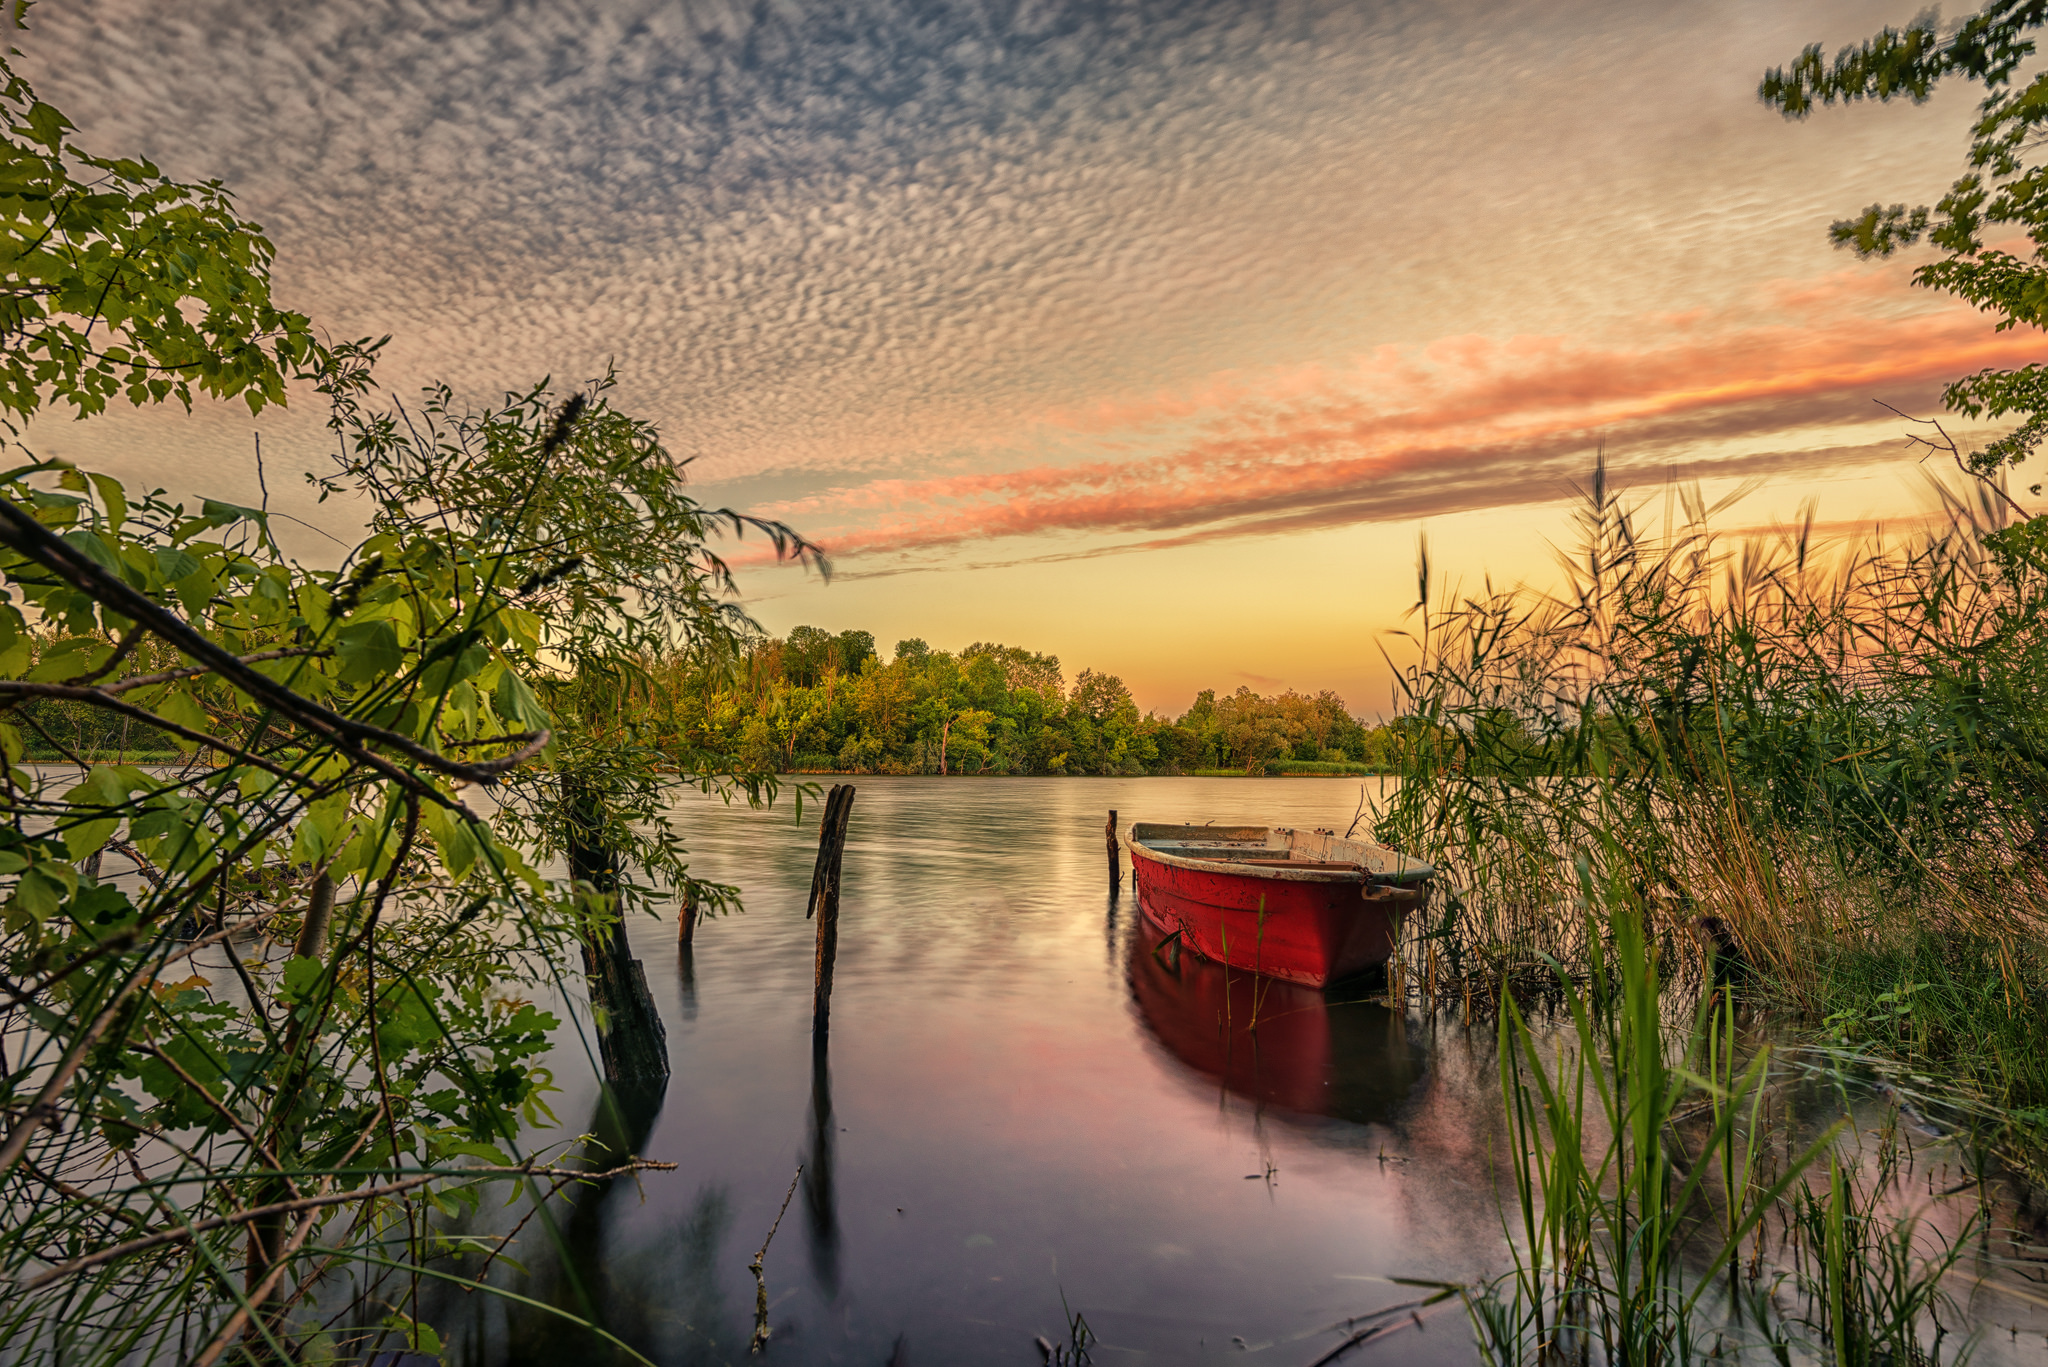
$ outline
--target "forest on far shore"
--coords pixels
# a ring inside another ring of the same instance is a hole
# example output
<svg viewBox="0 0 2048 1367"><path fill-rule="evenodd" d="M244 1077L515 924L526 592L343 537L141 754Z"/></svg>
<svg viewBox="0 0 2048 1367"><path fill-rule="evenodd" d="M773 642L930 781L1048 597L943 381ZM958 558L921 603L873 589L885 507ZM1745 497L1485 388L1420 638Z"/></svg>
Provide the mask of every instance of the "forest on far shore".
<svg viewBox="0 0 2048 1367"><path fill-rule="evenodd" d="M1399 760L1397 731L1356 719L1336 693L1259 695L1245 686L1228 695L1204 689L1180 717L1141 712L1120 677L1084 668L1069 684L1057 656L980 641L955 653L931 648L922 638L899 641L885 662L870 632L799 626L783 638L759 638L737 659L713 662L679 657L654 663L645 680L624 682L614 695L614 717L640 723L644 739L732 755L741 768L763 772L845 772L893 774L1108 775L1231 773L1361 773L1393 768Z"/></svg>
<svg viewBox="0 0 2048 1367"><path fill-rule="evenodd" d="M741 772L831 772L952 775L1359 774L1392 770L1401 762L1401 726L1372 725L1353 716L1339 695L1203 690L1180 717L1141 712L1120 677L1084 669L1068 684L1058 656L982 641L955 653L933 649L920 639L899 640L885 663L870 632L800 626L784 637L756 637L737 654L680 653L642 662L637 670L557 681L555 692L576 695L576 706L695 768L714 756ZM28 757L43 760L169 757L173 744L153 728L76 703L45 698L29 705ZM39 641L41 654L59 654L69 642Z"/></svg>

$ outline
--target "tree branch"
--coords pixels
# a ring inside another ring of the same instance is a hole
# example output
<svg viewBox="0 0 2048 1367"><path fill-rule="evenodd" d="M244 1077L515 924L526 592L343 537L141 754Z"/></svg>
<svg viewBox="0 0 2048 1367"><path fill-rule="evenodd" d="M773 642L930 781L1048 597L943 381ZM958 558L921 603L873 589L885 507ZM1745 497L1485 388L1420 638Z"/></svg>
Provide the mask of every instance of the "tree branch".
<svg viewBox="0 0 2048 1367"><path fill-rule="evenodd" d="M538 744L481 765L454 762L406 736L344 716L268 678L61 539L10 500L0 499L0 544L40 564L101 605L147 628L189 657L207 664L221 677L308 729L335 743L383 746L422 766L445 775L486 786L542 748ZM365 752L363 757L399 781L419 786L417 779Z"/></svg>
<svg viewBox="0 0 2048 1367"><path fill-rule="evenodd" d="M383 1185L350 1192L332 1192L264 1205L191 1222L182 1226L124 1242L47 1269L26 1278L10 1276L19 1293L26 1294L83 1271L156 1247L182 1242L212 1230L245 1224L279 1214L302 1214L319 1208L378 1199L411 1191L436 1181L481 1176L606 1180L641 1171L672 1171L678 1166L674 1163L638 1159L605 1171L519 1165L487 1165L421 1174Z"/></svg>

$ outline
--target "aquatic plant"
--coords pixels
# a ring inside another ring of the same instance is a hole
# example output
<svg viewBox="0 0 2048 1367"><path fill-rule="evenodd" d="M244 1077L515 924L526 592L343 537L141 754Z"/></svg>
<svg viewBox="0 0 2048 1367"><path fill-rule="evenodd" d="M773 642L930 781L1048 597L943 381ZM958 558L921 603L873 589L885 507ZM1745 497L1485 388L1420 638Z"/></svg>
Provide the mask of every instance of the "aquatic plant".
<svg viewBox="0 0 2048 1367"><path fill-rule="evenodd" d="M1406 981L1485 996L1502 979L1547 984L1553 957L1583 978L1596 947L1583 932L1575 857L1642 906L1652 954L1674 975L1702 983L1728 973L1870 1047L1950 1068L1995 1104L2022 1109L2048 1100L2048 1063L2034 1043L2048 1024L2048 874L2038 836L2048 818L2048 620L2048 565L2035 524L2016 524L1988 490L1971 499L1942 486L1937 525L1916 537L1818 545L1811 523L1740 541L1719 538L1696 490L1672 486L1661 522L1613 494L1602 460L1583 495L1561 593L1493 589L1439 597L1424 556L1412 663L1400 671L1406 768L1374 817L1377 837L1443 867L1442 894L1405 935Z"/></svg>
<svg viewBox="0 0 2048 1367"><path fill-rule="evenodd" d="M1702 997L1688 1025L1672 1030L1656 967L1624 891L1609 889L1600 900L1611 914L1586 929L1591 954L1584 984L1559 976L1569 1027L1549 1039L1551 1058L1510 992L1503 994L1498 1022L1500 1089L1506 1111L1511 1271L1475 1287L1459 1287L1485 1359L1500 1364L1551 1362L1672 1363L1739 1358L1750 1352L1788 1362L1793 1351L1842 1363L1938 1363L1944 1338L1942 1281L1970 1241L1969 1224L1952 1239L1926 1239L1919 1221L1879 1198L1898 1195L1888 1168L1862 1187L1836 1148L1840 1121L1774 1164L1764 1108L1775 1078L1768 1045L1742 1059L1730 995ZM1775 1214L1785 1234L1773 1245L1768 1223ZM1824 1158L1827 1179L1813 1180Z"/></svg>

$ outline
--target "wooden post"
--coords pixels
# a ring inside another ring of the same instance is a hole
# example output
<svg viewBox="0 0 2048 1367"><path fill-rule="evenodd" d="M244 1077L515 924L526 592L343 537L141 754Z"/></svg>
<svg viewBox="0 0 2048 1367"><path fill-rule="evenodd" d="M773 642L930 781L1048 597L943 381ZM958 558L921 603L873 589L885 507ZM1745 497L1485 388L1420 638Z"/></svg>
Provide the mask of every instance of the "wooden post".
<svg viewBox="0 0 2048 1367"><path fill-rule="evenodd" d="M686 889L678 914L679 944L685 946L692 945L699 917L699 913L693 890Z"/></svg>
<svg viewBox="0 0 2048 1367"><path fill-rule="evenodd" d="M301 929L294 946L294 957L324 958L335 890L333 881L327 873L323 872L315 877Z"/></svg>
<svg viewBox="0 0 2048 1367"><path fill-rule="evenodd" d="M836 1134L827 1043L821 1036L813 1035L810 1147L803 1167L811 1262L818 1281L828 1293L836 1293L839 1281L840 1232L837 1223L836 1182Z"/></svg>
<svg viewBox="0 0 2048 1367"><path fill-rule="evenodd" d="M1105 830L1110 894L1113 900L1120 892L1121 874L1121 863L1117 832L1118 813L1112 808L1108 814L1108 818Z"/></svg>
<svg viewBox="0 0 2048 1367"><path fill-rule="evenodd" d="M828 795L807 915L816 917L817 927L814 991L814 1044L823 1039L829 1024L829 1000L836 949L841 860L855 789L853 785L833 785Z"/></svg>
<svg viewBox="0 0 2048 1367"><path fill-rule="evenodd" d="M665 1030L648 988L642 963L632 956L622 917L595 939L586 939L582 947L593 1007L601 1014L598 1032L601 1062L608 1082L665 1080L670 1072ZM564 775L568 823L567 860L571 877L591 884L600 893L615 894L619 882L617 854L602 843L598 801L580 776Z"/></svg>

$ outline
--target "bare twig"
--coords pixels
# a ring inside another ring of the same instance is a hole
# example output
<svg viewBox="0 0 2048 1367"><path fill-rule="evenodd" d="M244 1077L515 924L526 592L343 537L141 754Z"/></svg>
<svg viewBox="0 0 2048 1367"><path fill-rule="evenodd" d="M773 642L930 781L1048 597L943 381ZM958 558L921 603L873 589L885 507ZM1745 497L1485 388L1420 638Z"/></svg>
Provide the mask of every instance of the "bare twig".
<svg viewBox="0 0 2048 1367"><path fill-rule="evenodd" d="M114 693L211 674L215 670L210 666L191 666L145 675L131 676L99 687L105 692ZM258 652L236 658L246 665L290 658L330 658L334 652L331 648L311 647L297 647Z"/></svg>
<svg viewBox="0 0 2048 1367"><path fill-rule="evenodd" d="M132 1211L96 1196L86 1190L44 1171L31 1161L24 1161L21 1166L26 1173L54 1189L70 1200L97 1210L134 1228L147 1228L148 1221Z"/></svg>
<svg viewBox="0 0 2048 1367"><path fill-rule="evenodd" d="M88 1028L72 1042L31 1104L0 1144L0 1176L4 1176L23 1155L36 1129L56 1118L56 1099L68 1085L96 1042L118 1017L130 995L153 975L153 966L145 959L115 993L113 999Z"/></svg>
<svg viewBox="0 0 2048 1367"><path fill-rule="evenodd" d="M144 628L139 625L130 628L117 644L111 656L97 668L84 675L65 681L73 684L90 685L109 675L139 645L145 634Z"/></svg>
<svg viewBox="0 0 2048 1367"><path fill-rule="evenodd" d="M514 1242L525 1226L540 1211L547 1201L552 1199L573 1179L569 1177L559 1177L551 1184L545 1196L536 1200L531 1208L497 1244L487 1256L472 1280L479 1285L484 1281L492 1264L503 1251ZM465 1289L465 1295L476 1288L473 1286Z"/></svg>
<svg viewBox="0 0 2048 1367"><path fill-rule="evenodd" d="M2032 516L2010 495L2001 482L1984 472L1973 468L1965 462L1958 445L1937 419L1915 418L1883 400L1875 401L1909 423L1932 427L1938 438L1928 438L1915 433L1908 433L1908 439L1912 444L1926 447L1930 455L1939 452L1947 452L1961 472L1990 489L2016 514L2024 520Z"/></svg>
<svg viewBox="0 0 2048 1367"><path fill-rule="evenodd" d="M774 1223L756 1256L749 1266L757 1284L756 1325L749 1346L750 1354L758 1354L764 1349L770 1336L768 1321L768 1305L763 1268L766 1253L797 1186L804 1167L799 1164Z"/></svg>
<svg viewBox="0 0 2048 1367"><path fill-rule="evenodd" d="M1354 1347L1373 1340L1412 1324L1418 1329L1422 1328L1420 1313L1443 1297L1433 1297L1400 1303L1339 1324L1338 1328L1351 1331L1343 1341L1310 1363L1307 1367L1326 1367ZM1356 1327L1361 1319L1372 1321L1363 1327ZM1398 1320L1394 1318L1404 1312L1408 1318Z"/></svg>
<svg viewBox="0 0 2048 1367"><path fill-rule="evenodd" d="M603 1172L522 1165L482 1165L421 1174L384 1185L346 1192L331 1192L243 1209L226 1215L210 1217L115 1245L14 1281L19 1292L27 1293L91 1268L157 1247L180 1242L213 1230L249 1223L280 1214L300 1214L320 1208L378 1199L415 1190L432 1182L481 1176L560 1177L597 1181L646 1170L671 1171L678 1165L650 1160L635 1160Z"/></svg>
<svg viewBox="0 0 2048 1367"><path fill-rule="evenodd" d="M318 1219L318 1210L307 1210L302 1215L295 1230L273 1260L265 1277L253 1287L222 1328L193 1362L193 1367L209 1367L243 1331L250 1318L253 1307L263 1304L271 1295L289 1267L291 1259L305 1243Z"/></svg>
<svg viewBox="0 0 2048 1367"><path fill-rule="evenodd" d="M153 928L151 922L130 927L103 941L92 950L30 986L13 990L1 1007L17 1006L42 994L64 978L106 956L128 948ZM280 906L244 919L192 941L183 948L167 956L160 967L188 957L223 940L261 925L294 909L289 906Z"/></svg>
<svg viewBox="0 0 2048 1367"><path fill-rule="evenodd" d="M237 1116L163 1049L151 1044L130 1047L157 1060L168 1068L189 1088L229 1123L259 1157L278 1173L287 1188L295 1198L303 1195L295 1182L284 1171L283 1166L269 1147Z"/></svg>
<svg viewBox="0 0 2048 1367"><path fill-rule="evenodd" d="M0 679L0 701L33 697L79 701L127 716L199 745L214 748L294 784L306 784L314 781L310 775L292 770L212 735L190 729L118 698L106 688ZM84 769L90 767L81 757L69 756ZM53 747L62 748L53 740L49 740Z"/></svg>

